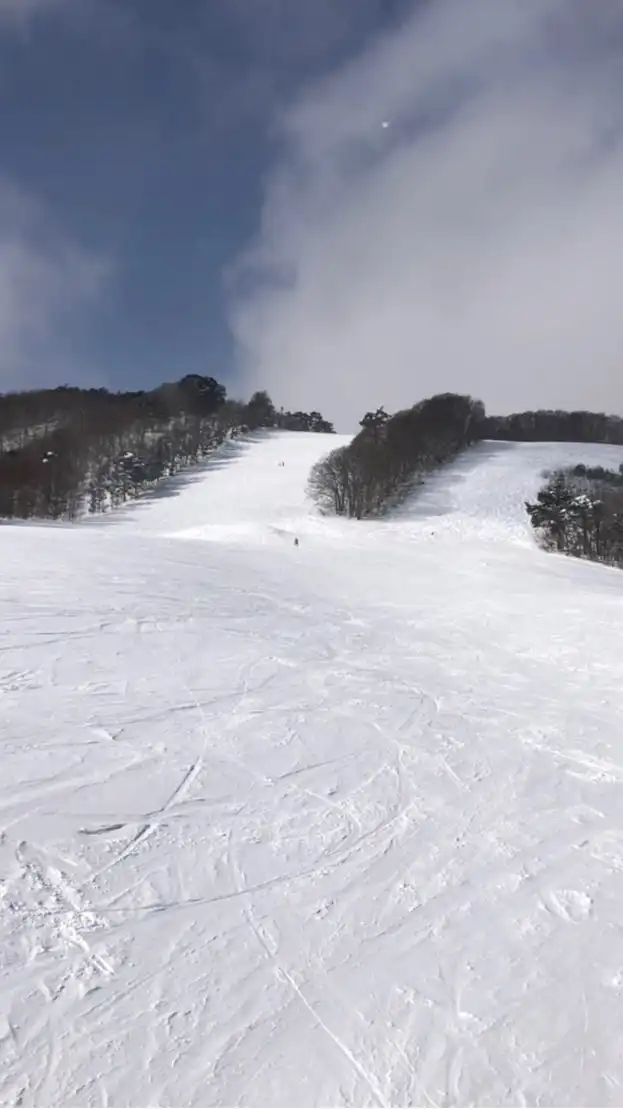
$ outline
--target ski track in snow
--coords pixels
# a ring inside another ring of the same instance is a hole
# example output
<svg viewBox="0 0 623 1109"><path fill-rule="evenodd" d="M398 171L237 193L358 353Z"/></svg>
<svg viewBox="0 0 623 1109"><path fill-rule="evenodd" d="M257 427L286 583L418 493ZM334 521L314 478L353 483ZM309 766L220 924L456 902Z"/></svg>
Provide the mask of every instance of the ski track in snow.
<svg viewBox="0 0 623 1109"><path fill-rule="evenodd" d="M2 773L0 782L0 1105L277 1105L410 1106L623 1105L623 945L623 715L621 683L623 593L621 572L537 551L522 506L539 489L542 471L572 461L619 466L623 451L612 447L559 444L482 444L445 469L386 520L358 524L318 518L304 499L309 466L341 438L283 433L248 438L179 483L175 496L157 496L77 527L2 527L0 662Z"/></svg>

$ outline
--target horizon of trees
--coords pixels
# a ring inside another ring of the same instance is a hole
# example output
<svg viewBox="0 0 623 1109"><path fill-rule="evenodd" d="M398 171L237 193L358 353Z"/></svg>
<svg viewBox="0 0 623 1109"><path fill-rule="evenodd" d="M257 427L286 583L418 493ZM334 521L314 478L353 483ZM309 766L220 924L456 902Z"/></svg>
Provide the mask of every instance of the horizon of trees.
<svg viewBox="0 0 623 1109"><path fill-rule="evenodd" d="M84 389L72 386L0 394L0 517L70 519L111 509L153 488L158 482L205 458L226 440L260 428L333 433L333 425L318 412L278 410L265 390L256 391L247 403L227 396L226 387L210 376L191 374L148 390L110 392L104 388ZM501 416L487 416L483 403L465 395L442 393L390 415L383 406L365 413L353 441L323 457L310 474L308 492L322 511L360 518L377 515L399 501L414 483L478 440L596 442L623 444L623 417L585 411L533 410Z"/></svg>
<svg viewBox="0 0 623 1109"><path fill-rule="evenodd" d="M623 418L617 415L591 412L584 410L528 410L503 416L483 416L479 429L480 438L504 441L538 441L623 444Z"/></svg>
<svg viewBox="0 0 623 1109"><path fill-rule="evenodd" d="M226 388L212 377L193 374L149 390L111 392L105 388L85 389L71 386L0 394L0 518L76 519L85 513L98 513L116 507L153 488L158 482L205 458L227 440L261 428L330 433L335 429L319 412L277 411L267 392L258 390L246 403L227 396Z"/></svg>

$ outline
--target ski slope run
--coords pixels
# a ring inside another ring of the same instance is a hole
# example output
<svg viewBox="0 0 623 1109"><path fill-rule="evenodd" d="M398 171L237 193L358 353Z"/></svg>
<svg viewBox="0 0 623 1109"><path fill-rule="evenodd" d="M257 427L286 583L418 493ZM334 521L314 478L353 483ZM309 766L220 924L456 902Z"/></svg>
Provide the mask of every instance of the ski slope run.
<svg viewBox="0 0 623 1109"><path fill-rule="evenodd" d="M411 1106L623 1105L623 845L622 574L538 551L525 527L523 499L536 493L543 468L579 461L619 466L623 451L600 446L482 444L438 476L396 515L378 523L321 520L304 500L310 464L339 439L278 433L233 444L206 468L114 516L81 526L1 526L0 706L2 749L0 784L0 1102L7 1106Z"/></svg>
<svg viewBox="0 0 623 1109"><path fill-rule="evenodd" d="M165 498L155 511L149 500L139 501L117 518L125 520L130 513L142 534L240 544L258 544L280 547L286 542L292 543L295 536L322 528L322 521L310 513L306 490L310 470L320 456L351 441L349 436L323 435L283 432L271 435L260 432L229 442L191 476L184 474L157 493L157 499Z"/></svg>

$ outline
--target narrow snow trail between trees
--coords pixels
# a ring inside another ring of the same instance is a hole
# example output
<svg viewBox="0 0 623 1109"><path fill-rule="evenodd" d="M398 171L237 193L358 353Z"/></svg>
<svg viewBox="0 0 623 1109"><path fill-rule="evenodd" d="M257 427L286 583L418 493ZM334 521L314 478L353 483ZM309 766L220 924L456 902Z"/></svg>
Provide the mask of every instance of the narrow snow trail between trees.
<svg viewBox="0 0 623 1109"><path fill-rule="evenodd" d="M623 577L620 572L539 552L524 523L523 499L536 493L544 469L579 461L619 466L622 450L564 444L481 444L438 475L392 517L371 524L320 519L303 496L309 467L340 439L283 432L242 441L164 493L105 519L78 526L0 527L0 722L0 1104L9 1106L276 1105L312 1106L619 1105L623 1104L623 701Z"/></svg>

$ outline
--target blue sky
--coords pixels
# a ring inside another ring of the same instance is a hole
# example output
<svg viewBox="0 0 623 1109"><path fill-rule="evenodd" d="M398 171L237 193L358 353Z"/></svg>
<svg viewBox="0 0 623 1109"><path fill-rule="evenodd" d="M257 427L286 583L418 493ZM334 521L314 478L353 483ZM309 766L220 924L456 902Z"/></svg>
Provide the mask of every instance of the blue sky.
<svg viewBox="0 0 623 1109"><path fill-rule="evenodd" d="M405 0L207 0L0 0L0 172L10 195L0 233L15 230L14 202L28 209L17 221L32 264L44 258L51 268L49 283L68 286L67 294L26 283L32 315L44 317L29 336L27 323L4 344L7 356L0 380L3 388L56 383L60 380L101 381L113 388L143 387L190 372L208 372L232 383L235 361L225 304L224 273L259 227L264 179L275 147L274 119L310 80L340 64L412 6Z"/></svg>
<svg viewBox="0 0 623 1109"><path fill-rule="evenodd" d="M0 389L72 382L122 388L148 387L193 372L212 373L239 397L266 387L279 405L319 409L343 431L352 430L368 408L398 409L440 390L469 391L497 413L541 406L623 412L623 316L619 304L623 277L623 5L620 0L191 0L0 0Z"/></svg>

